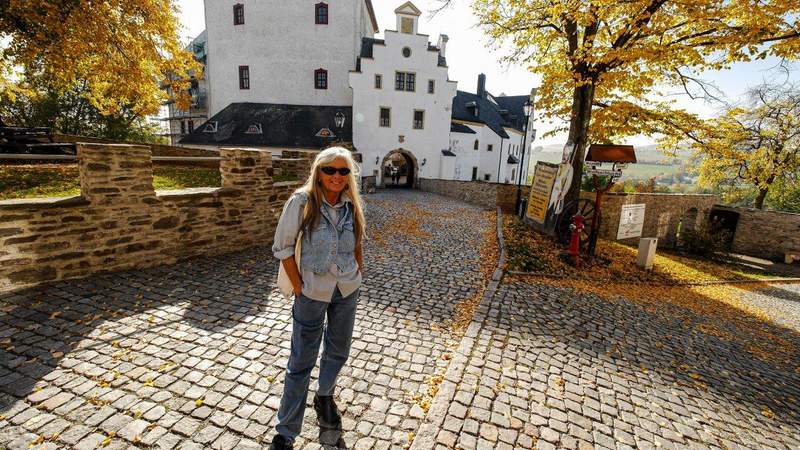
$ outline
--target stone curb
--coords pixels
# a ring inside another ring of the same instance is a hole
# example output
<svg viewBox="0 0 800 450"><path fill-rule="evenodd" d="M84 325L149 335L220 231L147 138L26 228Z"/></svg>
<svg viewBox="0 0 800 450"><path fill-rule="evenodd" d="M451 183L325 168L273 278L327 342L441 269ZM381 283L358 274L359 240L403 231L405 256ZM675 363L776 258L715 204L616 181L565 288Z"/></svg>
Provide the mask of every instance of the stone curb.
<svg viewBox="0 0 800 450"><path fill-rule="evenodd" d="M425 418L417 433L411 443L410 450L432 450L437 446L436 438L447 415L448 410L455 397L457 385L461 381L474 346L475 340L481 329L482 323L476 322L473 317L445 373L444 378ZM496 292L502 278L506 255L502 231L502 211L498 206L497 211L497 237L500 253L497 266L486 288L476 311L486 308Z"/></svg>

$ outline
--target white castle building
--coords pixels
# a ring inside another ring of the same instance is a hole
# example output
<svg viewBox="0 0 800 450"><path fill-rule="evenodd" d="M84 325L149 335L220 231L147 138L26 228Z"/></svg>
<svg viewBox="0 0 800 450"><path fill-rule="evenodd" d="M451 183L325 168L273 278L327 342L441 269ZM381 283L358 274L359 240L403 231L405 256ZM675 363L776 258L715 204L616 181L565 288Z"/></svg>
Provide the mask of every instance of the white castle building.
<svg viewBox="0 0 800 450"><path fill-rule="evenodd" d="M329 4L322 1L218 0L205 2L206 32L206 78L209 119L179 141L185 145L217 147L262 147L278 153L286 149L320 150L334 142L350 143L362 156L362 176L374 177L378 185L403 184L414 187L420 178L514 182L527 161L520 161L524 130L528 130L527 144L532 143L533 126L526 126L523 105L528 99L533 104L533 95L494 97L485 90L485 75L479 76L476 94L456 90L456 81L449 80L446 53L448 38L441 34L436 45L430 43L427 35L419 33L420 10L408 1L396 9L396 30L385 30L383 39L375 39L378 28L371 0L342 0ZM337 129L337 119L345 125Z"/></svg>

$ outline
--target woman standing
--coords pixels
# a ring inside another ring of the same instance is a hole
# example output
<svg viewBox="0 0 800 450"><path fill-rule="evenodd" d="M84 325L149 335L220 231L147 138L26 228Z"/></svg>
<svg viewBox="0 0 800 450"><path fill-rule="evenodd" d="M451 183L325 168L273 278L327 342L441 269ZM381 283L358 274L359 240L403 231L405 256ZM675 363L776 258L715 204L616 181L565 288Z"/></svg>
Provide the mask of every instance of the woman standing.
<svg viewBox="0 0 800 450"><path fill-rule="evenodd" d="M361 244L366 229L361 201L356 182L356 165L349 150L341 147L333 147L320 152L314 160L307 182L291 196L285 205L276 229L273 250L274 256L280 260L294 288L293 321L290 358L288 362L283 394L277 416L276 434L271 443L271 450L292 449L294 440L301 430L311 374L323 339L324 343L319 372L318 389L314 398L314 405L321 428L341 430L341 418L333 398L337 376L348 358L353 331L363 268ZM297 237L302 230L302 237L299 268L294 254Z"/></svg>

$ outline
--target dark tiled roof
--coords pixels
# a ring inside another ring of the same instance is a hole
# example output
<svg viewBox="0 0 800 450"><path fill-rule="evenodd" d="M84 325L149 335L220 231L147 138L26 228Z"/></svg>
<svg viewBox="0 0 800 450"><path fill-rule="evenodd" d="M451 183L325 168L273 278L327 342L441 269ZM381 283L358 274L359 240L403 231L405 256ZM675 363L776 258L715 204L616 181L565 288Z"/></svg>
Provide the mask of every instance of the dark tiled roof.
<svg viewBox="0 0 800 450"><path fill-rule="evenodd" d="M511 127L520 131L524 131L525 123L524 111L523 107L525 103L529 99L529 95L519 95L515 96L508 96L494 97L501 109L508 110L508 115L506 121Z"/></svg>
<svg viewBox="0 0 800 450"><path fill-rule="evenodd" d="M495 97L497 105L486 98L481 98L474 94L458 90L453 100L452 115L453 119L484 123L498 135L503 138L509 138L503 127L513 128L523 133L525 123L524 114L522 106L529 97L525 96ZM476 117L473 105L477 106L479 113Z"/></svg>
<svg viewBox="0 0 800 450"><path fill-rule="evenodd" d="M345 142L352 142L352 106L314 106L254 103L232 103L209 119L205 125L199 127L179 141L183 144L255 146L321 148L332 143L332 138L316 137L316 133L326 127L335 133L334 116L340 110L346 117L345 127L337 138ZM251 125L261 126L261 134L246 134ZM210 124L217 123L217 131L213 133L203 131Z"/></svg>
<svg viewBox="0 0 800 450"><path fill-rule="evenodd" d="M476 132L472 129L466 125L460 123L452 122L451 125L451 132L465 133L470 134L476 134Z"/></svg>
<svg viewBox="0 0 800 450"><path fill-rule="evenodd" d="M371 58L373 57L373 48L374 44L385 45L385 41L384 40L366 37L362 37L362 43L361 48L360 57Z"/></svg>
<svg viewBox="0 0 800 450"><path fill-rule="evenodd" d="M448 149L445 149L441 151L444 156L449 156L453 157L457 155Z"/></svg>

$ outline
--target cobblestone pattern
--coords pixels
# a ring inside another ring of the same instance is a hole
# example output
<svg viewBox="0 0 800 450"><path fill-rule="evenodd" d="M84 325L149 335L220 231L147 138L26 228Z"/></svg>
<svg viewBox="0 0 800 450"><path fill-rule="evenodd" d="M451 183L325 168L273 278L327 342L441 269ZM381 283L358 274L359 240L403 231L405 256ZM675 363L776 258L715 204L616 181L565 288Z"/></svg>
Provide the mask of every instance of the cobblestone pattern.
<svg viewBox="0 0 800 450"><path fill-rule="evenodd" d="M202 258L146 270L97 275L81 280L58 282L0 295L0 448L18 449L63 447L88 450L104 443L106 449L129 448L263 448L271 437L289 350L290 304L279 297L274 287L277 263L265 247L215 258ZM477 208L430 194L396 191L368 196L367 210L371 240L365 244L367 265L350 360L341 374L337 396L344 417L345 441L355 449L403 448L425 415L413 397L428 391L427 377L448 365L442 354L453 344L445 327L459 301L476 293L481 283L478 252L485 213ZM295 448L318 449L316 419L309 406L303 433Z"/></svg>
<svg viewBox="0 0 800 450"><path fill-rule="evenodd" d="M800 334L800 283L776 283L771 285L759 285L756 287L748 287L743 296L744 301L763 311L768 311L778 325L791 329Z"/></svg>
<svg viewBox="0 0 800 450"><path fill-rule="evenodd" d="M465 368L443 426L438 435L436 448L493 449L532 448L629 449L633 448L800 449L800 356L780 367L756 359L732 343L700 333L687 331L681 322L671 319L667 304L663 315L653 315L624 300L613 302L569 290L520 282L503 283L493 300L482 303L472 323L482 325L464 338L473 341ZM800 334L785 329L782 334L800 346Z"/></svg>
<svg viewBox="0 0 800 450"><path fill-rule="evenodd" d="M296 186L290 183L273 183L270 153L237 149L222 149L220 165L222 188L204 188L155 193L154 188L150 147L103 144L79 144L78 150L81 196L64 199L27 199L0 201L0 291L42 282L79 277L102 271L123 270L176 262L182 258L240 250L268 240L271 236L283 203Z"/></svg>

